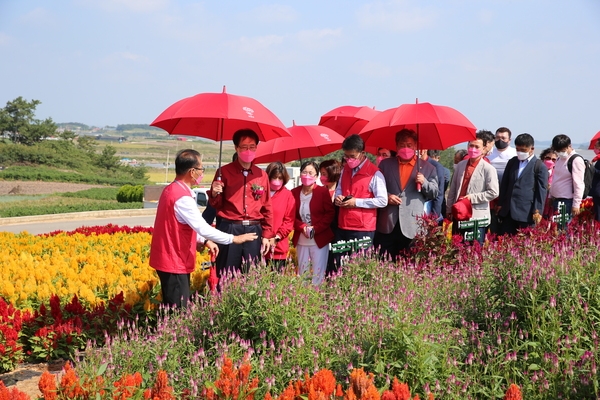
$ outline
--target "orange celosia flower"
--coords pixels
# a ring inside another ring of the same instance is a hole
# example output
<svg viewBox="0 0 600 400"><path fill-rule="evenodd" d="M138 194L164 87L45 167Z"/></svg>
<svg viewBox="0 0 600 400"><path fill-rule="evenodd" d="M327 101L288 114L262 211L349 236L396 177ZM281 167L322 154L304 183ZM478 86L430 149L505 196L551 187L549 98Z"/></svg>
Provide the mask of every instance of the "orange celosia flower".
<svg viewBox="0 0 600 400"><path fill-rule="evenodd" d="M85 396L85 390L81 386L78 378L75 371L71 366L70 362L67 362L63 368L64 375L61 379L59 391L61 393L61 397L64 396L67 398L76 398L79 396Z"/></svg>
<svg viewBox="0 0 600 400"><path fill-rule="evenodd" d="M4 382L0 380L0 400L30 400L30 397L25 393L20 391L18 388L14 387L10 389L5 386Z"/></svg>
<svg viewBox="0 0 600 400"><path fill-rule="evenodd" d="M397 400L411 400L411 397L409 388L407 384L405 383L401 383L396 379L398 378L394 378L394 380L392 384L392 391L393 391L395 395Z"/></svg>
<svg viewBox="0 0 600 400"><path fill-rule="evenodd" d="M292 383L290 383L283 392L278 398L278 400L294 400L295 398L295 389Z"/></svg>
<svg viewBox="0 0 600 400"><path fill-rule="evenodd" d="M327 369L323 369L314 374L311 379L311 383L312 383L316 391L322 392L327 398L331 397L335 390L336 386L336 380L333 372Z"/></svg>
<svg viewBox="0 0 600 400"><path fill-rule="evenodd" d="M385 390L382 395L381 400L396 400L396 395L390 390Z"/></svg>
<svg viewBox="0 0 600 400"><path fill-rule="evenodd" d="M336 390L335 396L337 397L341 397L345 394L344 393L342 389L341 384L338 384Z"/></svg>
<svg viewBox="0 0 600 400"><path fill-rule="evenodd" d="M167 373L163 370L159 370L157 376L156 381L152 389L151 394L151 399L164 400L173 400L176 398L173 394L173 388L168 385L168 380Z"/></svg>
<svg viewBox="0 0 600 400"><path fill-rule="evenodd" d="M366 374L363 369L354 369L350 375L350 386L344 398L348 400L359 399L380 400L380 396L378 391L373 382L374 378L373 373Z"/></svg>
<svg viewBox="0 0 600 400"><path fill-rule="evenodd" d="M522 400L522 394L520 388L515 384L511 384L504 397L504 400Z"/></svg>
<svg viewBox="0 0 600 400"><path fill-rule="evenodd" d="M271 396L270 392L267 392L264 397L264 400L272 400L272 396Z"/></svg>
<svg viewBox="0 0 600 400"><path fill-rule="evenodd" d="M42 375L38 383L38 387L42 395L45 400L57 400L57 393L56 380L55 376L47 371L45 371Z"/></svg>

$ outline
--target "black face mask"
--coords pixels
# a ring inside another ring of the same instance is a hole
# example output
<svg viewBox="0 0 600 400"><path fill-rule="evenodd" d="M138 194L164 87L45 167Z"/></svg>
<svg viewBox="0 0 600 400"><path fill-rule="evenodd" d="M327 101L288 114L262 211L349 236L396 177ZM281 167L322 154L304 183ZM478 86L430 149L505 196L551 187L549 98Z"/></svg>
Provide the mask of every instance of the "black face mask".
<svg viewBox="0 0 600 400"><path fill-rule="evenodd" d="M508 147L509 145L510 144L506 142L501 140L496 140L495 143L496 148L500 150L502 150Z"/></svg>

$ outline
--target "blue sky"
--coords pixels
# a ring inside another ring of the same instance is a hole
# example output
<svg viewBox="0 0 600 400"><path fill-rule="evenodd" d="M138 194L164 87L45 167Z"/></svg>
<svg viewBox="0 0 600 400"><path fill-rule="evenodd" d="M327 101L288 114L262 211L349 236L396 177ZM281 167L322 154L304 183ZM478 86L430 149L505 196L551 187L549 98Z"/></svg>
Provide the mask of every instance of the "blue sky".
<svg viewBox="0 0 600 400"><path fill-rule="evenodd" d="M574 142L587 142L600 128L600 0L419 0L360 1L356 0L253 1L115 0L0 0L0 106L19 96L40 101L37 118L52 117L55 122L78 122L99 126L150 122L174 101L202 92L220 92L225 84L229 93L254 97L274 112L286 124L316 124L323 113L342 105L367 105L382 110L418 100L452 107L462 112L481 130L508 126L515 134L528 132L538 140L549 140L558 133L570 135Z"/></svg>

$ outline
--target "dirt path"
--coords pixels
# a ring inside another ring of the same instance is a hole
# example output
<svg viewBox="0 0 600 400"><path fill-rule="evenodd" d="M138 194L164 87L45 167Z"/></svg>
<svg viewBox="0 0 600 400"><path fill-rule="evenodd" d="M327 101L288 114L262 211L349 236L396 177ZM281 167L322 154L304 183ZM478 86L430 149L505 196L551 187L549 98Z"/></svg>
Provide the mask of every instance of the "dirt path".
<svg viewBox="0 0 600 400"><path fill-rule="evenodd" d="M41 376L46 370L56 375L60 374L64 365L64 361L55 361L57 362L34 364L21 364L13 371L8 373L0 374L0 379L8 388L17 387L22 392L26 393L32 400L40 397L41 393L38 388L38 383Z"/></svg>
<svg viewBox="0 0 600 400"><path fill-rule="evenodd" d="M18 195L24 195L47 194L62 192L74 192L96 187L107 187L102 185L80 184L75 183L53 182L31 181L10 181L0 180L0 195L7 195L11 194Z"/></svg>

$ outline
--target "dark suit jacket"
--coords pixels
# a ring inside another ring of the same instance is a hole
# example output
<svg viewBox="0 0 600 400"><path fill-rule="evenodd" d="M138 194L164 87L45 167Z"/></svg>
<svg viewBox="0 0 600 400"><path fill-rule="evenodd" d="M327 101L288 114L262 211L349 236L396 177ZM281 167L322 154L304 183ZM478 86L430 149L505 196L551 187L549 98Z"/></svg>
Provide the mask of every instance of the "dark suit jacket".
<svg viewBox="0 0 600 400"><path fill-rule="evenodd" d="M442 216L442 205L444 201L445 197L445 187L444 183L445 179L445 173L443 165L430 157L426 160L435 167L438 181L438 193L436 197L432 201L432 212L438 217Z"/></svg>
<svg viewBox="0 0 600 400"><path fill-rule="evenodd" d="M500 188L498 200L498 205L501 209L498 215L502 217L510 216L514 221L533 223L532 215L537 209L541 215L543 211L547 192L548 173L547 169L543 163L539 162L537 177L535 171L535 165L538 159L536 156L532 156L519 178L518 171L520 162L516 156L509 160L506 166Z"/></svg>
<svg viewBox="0 0 600 400"><path fill-rule="evenodd" d="M314 237L315 241L319 248L329 244L335 238L331 228L331 224L335 215L335 211L329 191L326 187L315 185L310 203L311 222L315 232ZM294 234L292 240L293 244L296 246L304 228L307 224L303 222L299 214L300 204L300 195L302 186L298 186L291 191L293 195L296 203L296 207L294 229Z"/></svg>

